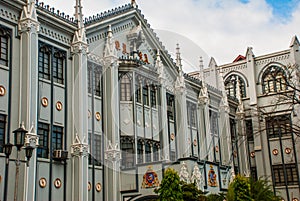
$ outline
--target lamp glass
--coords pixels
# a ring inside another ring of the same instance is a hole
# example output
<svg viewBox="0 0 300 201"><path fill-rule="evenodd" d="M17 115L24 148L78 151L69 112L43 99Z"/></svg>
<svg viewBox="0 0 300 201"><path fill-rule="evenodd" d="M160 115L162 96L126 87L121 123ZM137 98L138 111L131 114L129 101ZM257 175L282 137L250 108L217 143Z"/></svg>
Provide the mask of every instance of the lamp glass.
<svg viewBox="0 0 300 201"><path fill-rule="evenodd" d="M28 146L25 148L26 154L25 152L27 160L29 161L32 156L33 150L34 148L30 146Z"/></svg>
<svg viewBox="0 0 300 201"><path fill-rule="evenodd" d="M25 136L27 132L23 127L18 128L17 130L13 131L15 140L15 146L17 146L18 150L18 152L23 145L24 145L25 137Z"/></svg>
<svg viewBox="0 0 300 201"><path fill-rule="evenodd" d="M12 147L14 146L10 143L6 144L3 145L3 150L7 158L8 157L9 157L12 151Z"/></svg>

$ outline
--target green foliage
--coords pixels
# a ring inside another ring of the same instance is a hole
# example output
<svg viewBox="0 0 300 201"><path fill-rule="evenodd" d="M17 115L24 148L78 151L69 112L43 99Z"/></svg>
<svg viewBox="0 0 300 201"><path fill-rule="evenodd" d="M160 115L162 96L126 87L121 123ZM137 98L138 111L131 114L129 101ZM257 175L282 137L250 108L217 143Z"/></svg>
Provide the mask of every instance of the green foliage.
<svg viewBox="0 0 300 201"><path fill-rule="evenodd" d="M251 178L247 178L240 175L236 176L233 182L229 185L228 192L226 198L227 201L280 201L280 198L273 193L272 187L267 183L269 182L265 179L261 179L261 178L257 181L255 181Z"/></svg>
<svg viewBox="0 0 300 201"><path fill-rule="evenodd" d="M166 170L163 179L162 178L161 184L159 188L154 190L154 192L158 194L159 198L158 200L161 201L183 201L183 191L182 191L180 179L177 173L174 169L170 168L169 168L167 169Z"/></svg>
<svg viewBox="0 0 300 201"><path fill-rule="evenodd" d="M252 199L256 201L279 201L281 200L280 197L276 196L275 195L272 189L272 187L266 179L260 178L259 180L255 181L251 178L250 177L249 183L250 181Z"/></svg>
<svg viewBox="0 0 300 201"><path fill-rule="evenodd" d="M193 183L187 184L186 182L182 182L183 199L185 200L192 201L199 201L199 199L203 193L202 192L202 191L197 188L195 183Z"/></svg>
<svg viewBox="0 0 300 201"><path fill-rule="evenodd" d="M206 197L206 201L221 201L225 200L225 195L223 194L210 194Z"/></svg>

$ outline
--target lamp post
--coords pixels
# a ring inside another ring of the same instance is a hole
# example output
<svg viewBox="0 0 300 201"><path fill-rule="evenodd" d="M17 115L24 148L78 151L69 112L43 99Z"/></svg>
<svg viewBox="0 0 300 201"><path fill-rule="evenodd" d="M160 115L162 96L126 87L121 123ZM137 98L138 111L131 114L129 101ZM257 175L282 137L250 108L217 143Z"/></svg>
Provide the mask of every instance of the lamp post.
<svg viewBox="0 0 300 201"><path fill-rule="evenodd" d="M17 156L15 161L16 167L15 182L14 197L14 201L17 201L18 191L19 170L20 162L19 154L21 150L21 149L24 145L25 141L25 137L28 131L24 129L24 125L19 125L21 126L17 129L13 131L14 135L14 144L8 143L3 145L3 150L6 156L6 165L5 176L4 195L4 201L7 201L7 193L8 181L9 161L9 157L12 151L12 147L16 145L17 151ZM25 153L27 160L26 165L27 163L27 168L29 165L29 161L32 155L32 154L34 147L30 146L27 146L23 149L25 149Z"/></svg>

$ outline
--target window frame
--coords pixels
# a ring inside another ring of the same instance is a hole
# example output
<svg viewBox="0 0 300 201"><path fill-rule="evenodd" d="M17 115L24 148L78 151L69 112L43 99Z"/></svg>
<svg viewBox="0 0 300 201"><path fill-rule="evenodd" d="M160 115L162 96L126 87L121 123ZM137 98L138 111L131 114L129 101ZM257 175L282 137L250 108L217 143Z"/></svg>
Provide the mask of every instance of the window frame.
<svg viewBox="0 0 300 201"><path fill-rule="evenodd" d="M283 68L282 68L278 66L272 65L265 70L262 76L262 90L263 94L273 93L286 91L288 88L287 84L286 83L287 79L286 78L286 74ZM283 80L285 82L280 82Z"/></svg>
<svg viewBox="0 0 300 201"><path fill-rule="evenodd" d="M5 144L6 132L7 119L7 115L1 114L0 115L0 131L4 131L2 132L0 132L0 153L4 152L3 151L3 147L1 146Z"/></svg>

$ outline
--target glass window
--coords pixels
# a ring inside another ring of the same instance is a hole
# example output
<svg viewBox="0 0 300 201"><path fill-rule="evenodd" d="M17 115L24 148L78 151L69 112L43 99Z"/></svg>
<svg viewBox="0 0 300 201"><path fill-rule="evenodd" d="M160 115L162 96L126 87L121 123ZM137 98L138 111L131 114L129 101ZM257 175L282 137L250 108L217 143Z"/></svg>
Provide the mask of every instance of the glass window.
<svg viewBox="0 0 300 201"><path fill-rule="evenodd" d="M92 164L92 160L94 160L94 164L97 166L100 166L101 164L101 146L102 148L101 141L101 135L97 134L94 134L93 152L91 148L90 150L92 151L90 151L89 160L89 164ZM88 137L89 139L89 144L91 147L91 133L90 132Z"/></svg>
<svg viewBox="0 0 300 201"><path fill-rule="evenodd" d="M3 147L1 146L5 144L5 140L6 124L6 115L0 114L0 152L3 152Z"/></svg>
<svg viewBox="0 0 300 201"><path fill-rule="evenodd" d="M121 141L122 159L122 166L125 168L130 168L134 166L134 143L133 138L129 137L121 137Z"/></svg>
<svg viewBox="0 0 300 201"><path fill-rule="evenodd" d="M101 68L100 66L95 64L91 62L88 62L88 93L91 93L92 91L92 84L91 84L94 80L94 95L97 96L101 96ZM94 79L92 82L92 73L93 75L92 68L92 64L94 68Z"/></svg>
<svg viewBox="0 0 300 201"><path fill-rule="evenodd" d="M296 164L286 164L285 167L287 175L287 184L290 185L297 185L299 184L298 179L298 175L296 167Z"/></svg>
<svg viewBox="0 0 300 201"><path fill-rule="evenodd" d="M227 93L228 96L230 96L238 98L240 97L237 97L237 82L239 82L239 88L242 99L246 97L246 86L245 82L242 77L233 74L228 77L225 82L225 89Z"/></svg>
<svg viewBox="0 0 300 201"><path fill-rule="evenodd" d="M250 168L251 174L251 176L254 181L257 181L258 178L257 173L257 168L256 167L252 167Z"/></svg>
<svg viewBox="0 0 300 201"><path fill-rule="evenodd" d="M149 141L145 143L145 156L146 162L151 162L151 152L152 154L151 149L151 142Z"/></svg>
<svg viewBox="0 0 300 201"><path fill-rule="evenodd" d="M39 73L39 77L45 79L50 80L50 53L49 49L45 47L41 47L39 50L38 63Z"/></svg>
<svg viewBox="0 0 300 201"><path fill-rule="evenodd" d="M154 86L152 86L150 90L150 94L151 104L152 107L156 107L156 90Z"/></svg>
<svg viewBox="0 0 300 201"><path fill-rule="evenodd" d="M262 85L263 93L268 93L284 91L287 89L286 81L286 77L283 69L277 66L271 66L265 71L262 77Z"/></svg>
<svg viewBox="0 0 300 201"><path fill-rule="evenodd" d="M148 106L149 104L149 97L148 86L143 86L143 104Z"/></svg>
<svg viewBox="0 0 300 201"><path fill-rule="evenodd" d="M291 124L290 115L282 115L278 116L275 116L266 118L266 127L269 138L273 138L281 136L288 136L292 134L292 128Z"/></svg>
<svg viewBox="0 0 300 201"><path fill-rule="evenodd" d="M135 93L136 101L137 103L141 103L141 88L140 90L139 85L136 85L136 89Z"/></svg>
<svg viewBox="0 0 300 201"><path fill-rule="evenodd" d="M53 59L53 81L60 84L63 84L64 80L63 79L63 73L64 59L63 55L60 53L55 53Z"/></svg>
<svg viewBox="0 0 300 201"><path fill-rule="evenodd" d="M273 170L274 180L275 186L284 186L286 185L285 182L284 167L286 171L286 177L287 175L286 181L288 185L298 185L298 176L296 166L296 164L287 164L285 165L281 164L279 165L273 165Z"/></svg>
<svg viewBox="0 0 300 201"><path fill-rule="evenodd" d="M252 120L253 119L249 119L245 121L246 125L246 132L247 140L250 141L254 141L253 131Z"/></svg>
<svg viewBox="0 0 300 201"><path fill-rule="evenodd" d="M144 145L143 141L139 140L137 146L137 155L138 163L143 163L143 158L144 150L143 145L144 147L143 143Z"/></svg>
<svg viewBox="0 0 300 201"><path fill-rule="evenodd" d="M63 139L63 127L57 126L53 126L52 139L52 149L54 150L58 150L62 149L63 145L62 147Z"/></svg>
<svg viewBox="0 0 300 201"><path fill-rule="evenodd" d="M0 51L0 65L8 66L9 56L9 39L10 39L9 35L5 30L1 29L0 30L0 42L1 46Z"/></svg>
<svg viewBox="0 0 300 201"><path fill-rule="evenodd" d="M174 120L174 96L170 94L167 93L167 113L168 117L170 120Z"/></svg>
<svg viewBox="0 0 300 201"><path fill-rule="evenodd" d="M37 151L37 157L46 158L48 158L49 150L48 142L49 136L49 124L39 122L38 124L38 128L39 144Z"/></svg>
<svg viewBox="0 0 300 201"><path fill-rule="evenodd" d="M155 142L157 143L153 143L153 161L159 161L159 142Z"/></svg>
<svg viewBox="0 0 300 201"><path fill-rule="evenodd" d="M131 101L131 81L128 75L126 74L124 75L123 75L120 81L120 100L123 101Z"/></svg>

